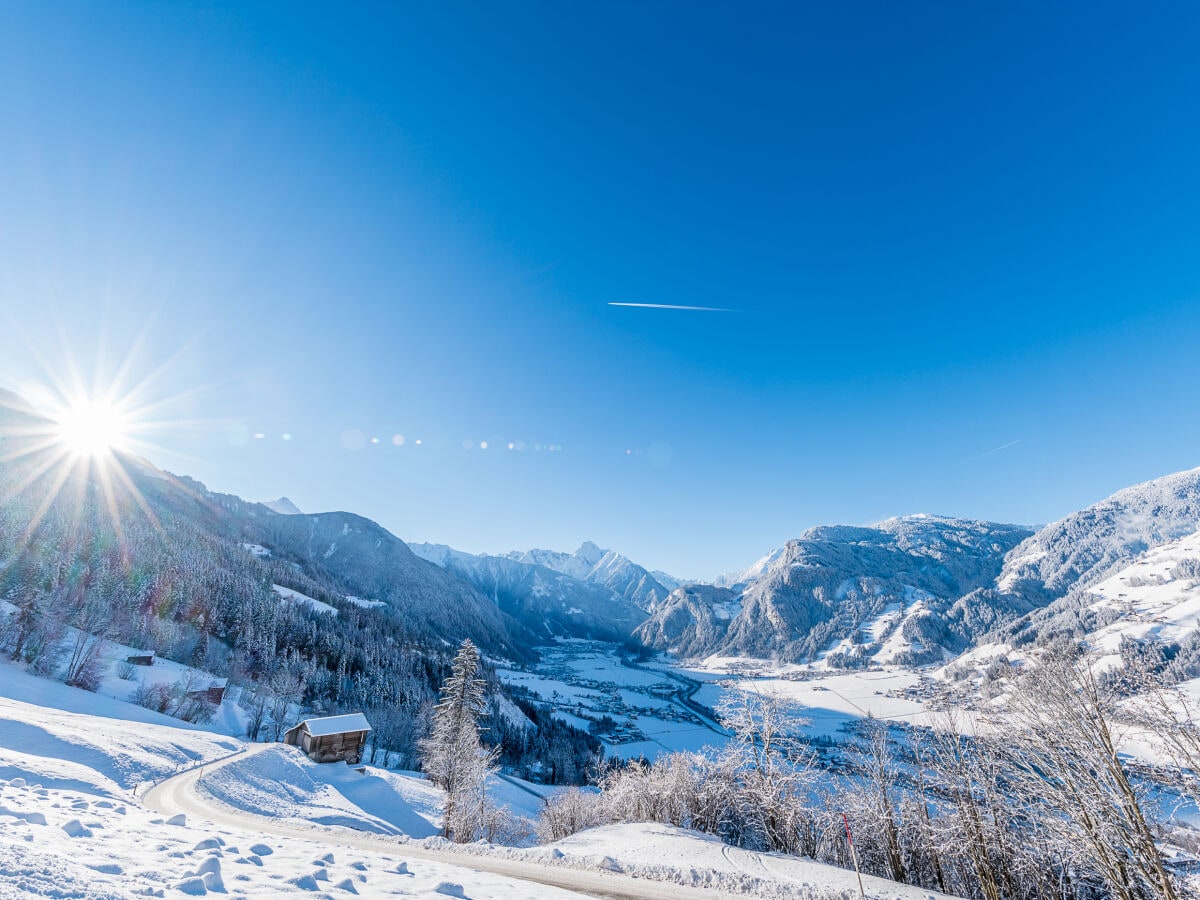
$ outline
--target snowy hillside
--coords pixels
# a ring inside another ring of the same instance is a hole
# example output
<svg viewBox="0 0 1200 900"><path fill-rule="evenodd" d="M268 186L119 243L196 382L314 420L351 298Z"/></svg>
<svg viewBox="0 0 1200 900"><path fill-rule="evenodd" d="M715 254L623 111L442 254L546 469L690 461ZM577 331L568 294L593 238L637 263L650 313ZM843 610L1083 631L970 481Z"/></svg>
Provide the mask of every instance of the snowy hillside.
<svg viewBox="0 0 1200 900"><path fill-rule="evenodd" d="M1085 639L1100 656L1099 668L1115 666L1121 662L1122 641L1154 641L1166 646L1176 646L1198 636L1200 625L1200 532L1150 550L1137 561L1101 582L1087 589L1086 609L1111 621L1090 632Z"/></svg>
<svg viewBox="0 0 1200 900"><path fill-rule="evenodd" d="M263 830L219 826L185 814L167 815L142 805L150 784L202 763L213 763L241 750L241 742L182 726L167 717L28 675L6 664L0 677L0 896L106 898L224 894L254 897L292 897L323 889L342 894L554 898L575 896L569 892L426 860L406 864L402 845L353 847L356 832L425 836L434 833L434 824L420 815L435 803L410 804L406 794L430 789L419 777L360 775L345 766L314 766L291 748L275 748L276 764L252 765L267 754L246 758L240 769L218 770L204 788L240 807L256 795L271 797L263 813L283 823L295 810L306 810L308 823L350 827L340 841L309 825L307 836L290 837ZM401 791L391 789L398 781L412 784ZM323 817L321 801L331 805Z"/></svg>
<svg viewBox="0 0 1200 900"><path fill-rule="evenodd" d="M381 612L401 613L417 627L454 642L468 634L489 650L516 658L528 656L531 634L517 625L489 598L449 572L418 557L402 541L371 520L348 513L336 512L311 515L272 516L250 519L243 527L243 532L278 555L303 560L306 572L316 579L339 587L339 594L382 601Z"/></svg>
<svg viewBox="0 0 1200 900"><path fill-rule="evenodd" d="M1132 486L1045 527L1021 543L1007 558L997 584L1002 591L1032 594L1044 603L1096 583L1147 550L1200 530L1200 469L1193 469Z"/></svg>
<svg viewBox="0 0 1200 900"><path fill-rule="evenodd" d="M1123 614L1113 609L1093 609L1091 589L1121 572L1149 552L1195 533L1200 527L1200 469L1193 469L1132 486L1046 527L1012 550L997 583L1003 597L1015 598L1037 608L1012 623L992 630L990 640L1023 644L1044 634L1073 633L1082 635L1095 630L1097 617L1110 618Z"/></svg>

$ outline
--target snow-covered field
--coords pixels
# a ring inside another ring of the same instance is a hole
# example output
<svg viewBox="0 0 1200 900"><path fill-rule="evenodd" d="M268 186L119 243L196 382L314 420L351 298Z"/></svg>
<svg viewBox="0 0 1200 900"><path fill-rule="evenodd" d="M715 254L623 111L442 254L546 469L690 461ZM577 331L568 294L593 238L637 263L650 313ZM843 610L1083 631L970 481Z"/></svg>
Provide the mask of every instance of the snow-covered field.
<svg viewBox="0 0 1200 900"><path fill-rule="evenodd" d="M141 896L196 896L214 893L251 898L319 894L324 896L519 898L551 900L589 893L649 900L733 896L837 898L852 897L850 872L801 860L734 850L702 835L658 825L611 826L576 835L549 847L456 846L437 838L441 797L420 775L312 763L291 747L254 744L250 753L234 738L193 726L118 699L90 693L32 675L11 664L0 664L0 897L74 897L95 900ZM517 815L535 816L545 789L504 777L493 782L491 792ZM872 897L925 898L929 893L875 879L867 884ZM186 813L170 806L188 797Z"/></svg>
<svg viewBox="0 0 1200 900"><path fill-rule="evenodd" d="M831 674L826 672L811 678L798 679L770 673L752 678L734 678L735 683L744 688L758 692L778 695L794 702L802 708L802 715L811 722L803 731L813 737L846 738L845 730L848 725L869 715L881 720L921 724L929 724L930 713L922 702L900 695L920 682L919 676L911 671L896 670ZM696 694L696 701L713 707L727 688L722 683L710 681L702 686Z"/></svg>

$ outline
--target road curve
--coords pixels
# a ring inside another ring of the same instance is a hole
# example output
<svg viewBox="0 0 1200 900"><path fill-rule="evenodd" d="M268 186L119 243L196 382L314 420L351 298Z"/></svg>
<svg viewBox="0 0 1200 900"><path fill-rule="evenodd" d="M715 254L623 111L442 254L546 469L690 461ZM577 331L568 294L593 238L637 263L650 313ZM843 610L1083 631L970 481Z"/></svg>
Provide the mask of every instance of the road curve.
<svg viewBox="0 0 1200 900"><path fill-rule="evenodd" d="M540 865L536 863L430 849L384 836L344 829L334 832L307 828L235 809L200 793L195 788L203 774L268 748L270 744L249 744L244 751L169 778L150 789L141 800L147 808L168 815L181 813L222 826L242 829L264 834L405 856L557 888L583 895L615 900L744 900L744 896L718 890L637 879L623 874Z"/></svg>

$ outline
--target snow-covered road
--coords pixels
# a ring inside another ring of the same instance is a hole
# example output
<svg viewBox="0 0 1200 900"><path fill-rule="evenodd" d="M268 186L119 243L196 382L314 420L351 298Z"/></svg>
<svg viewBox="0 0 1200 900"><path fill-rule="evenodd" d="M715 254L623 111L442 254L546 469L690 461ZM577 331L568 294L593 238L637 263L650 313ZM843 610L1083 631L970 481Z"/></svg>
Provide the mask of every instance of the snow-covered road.
<svg viewBox="0 0 1200 900"><path fill-rule="evenodd" d="M546 866L524 861L474 855L464 851L441 851L421 846L414 842L401 843L392 837L357 832L352 830L309 827L256 815L230 807L197 791L197 784L203 776L232 762L268 749L271 744L250 744L243 752L169 778L149 790L141 800L146 807L167 815L185 814L220 825L279 837L296 838L329 845L392 853L401 852L406 856L488 873L521 882L531 882L581 895L622 900L715 900L740 896L719 890L648 881L612 872L592 871Z"/></svg>

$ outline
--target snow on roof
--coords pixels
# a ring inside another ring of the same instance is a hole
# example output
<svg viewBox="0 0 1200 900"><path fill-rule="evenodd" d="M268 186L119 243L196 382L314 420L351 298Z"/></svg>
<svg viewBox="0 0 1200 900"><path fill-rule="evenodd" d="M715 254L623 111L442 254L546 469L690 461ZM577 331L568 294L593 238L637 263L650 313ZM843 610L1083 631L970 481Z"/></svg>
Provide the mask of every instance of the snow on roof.
<svg viewBox="0 0 1200 900"><path fill-rule="evenodd" d="M324 736L342 733L372 730L368 721L362 713L354 713L342 715L304 720L300 723L313 737Z"/></svg>

